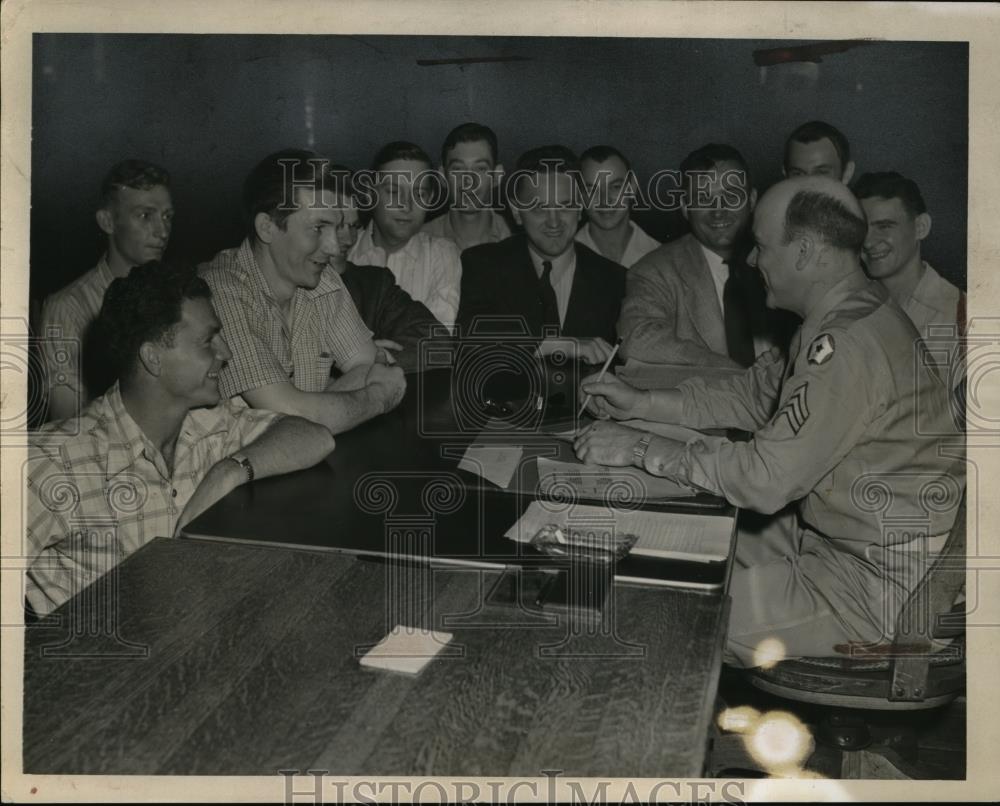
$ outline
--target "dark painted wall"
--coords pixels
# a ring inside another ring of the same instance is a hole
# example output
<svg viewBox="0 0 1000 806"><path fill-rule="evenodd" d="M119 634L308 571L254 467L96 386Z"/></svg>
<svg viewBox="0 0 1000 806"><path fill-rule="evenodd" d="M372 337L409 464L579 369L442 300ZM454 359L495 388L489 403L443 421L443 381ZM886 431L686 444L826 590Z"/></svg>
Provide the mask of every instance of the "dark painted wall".
<svg viewBox="0 0 1000 806"><path fill-rule="evenodd" d="M36 34L33 77L32 272L34 297L48 293L94 264L103 245L92 216L101 177L111 163L131 155L162 163L174 176L177 217L170 254L200 260L241 239L237 200L243 176L259 157L282 146L311 146L355 167L366 167L379 144L394 139L413 139L434 155L450 127L471 118L493 126L501 139L501 157L511 166L522 149L556 140L579 150L599 142L614 144L629 154L642 180L659 168L675 168L685 153L709 140L730 142L745 152L761 188L779 178L782 140L794 126L811 118L827 119L848 134L860 171L897 169L918 180L935 221L925 254L943 273L964 286L966 253L968 50L964 43L875 43L823 58L823 63L756 68L753 50L791 44L787 41L535 38ZM457 66L417 66L417 59L517 56L527 60ZM643 217L648 228L662 236L673 226L671 217Z"/></svg>

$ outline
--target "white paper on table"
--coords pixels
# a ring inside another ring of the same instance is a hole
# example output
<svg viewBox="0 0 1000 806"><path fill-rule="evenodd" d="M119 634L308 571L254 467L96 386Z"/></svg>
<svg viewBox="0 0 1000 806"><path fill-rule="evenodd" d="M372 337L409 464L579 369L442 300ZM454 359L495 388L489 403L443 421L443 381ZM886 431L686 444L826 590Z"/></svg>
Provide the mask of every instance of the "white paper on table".
<svg viewBox="0 0 1000 806"><path fill-rule="evenodd" d="M605 499L611 504L617 501L626 501L638 504L647 501L691 497L697 492L665 478L654 476L637 468L604 466L554 460L540 456L537 460L539 483L539 492L543 494L568 493L583 497Z"/></svg>
<svg viewBox="0 0 1000 806"><path fill-rule="evenodd" d="M630 552L634 554L705 562L725 560L728 556L732 541L733 521L731 517L704 514L668 513L647 511L625 510L587 505L568 505L542 501L533 501L518 521L505 533L505 537L520 542L530 542L540 529L547 525L553 525L566 532L606 532L613 529L616 534L634 534L639 538Z"/></svg>
<svg viewBox="0 0 1000 806"><path fill-rule="evenodd" d="M468 447L464 455L458 464L459 468L475 474L503 488L507 488L519 464L524 451L521 446L473 444Z"/></svg>

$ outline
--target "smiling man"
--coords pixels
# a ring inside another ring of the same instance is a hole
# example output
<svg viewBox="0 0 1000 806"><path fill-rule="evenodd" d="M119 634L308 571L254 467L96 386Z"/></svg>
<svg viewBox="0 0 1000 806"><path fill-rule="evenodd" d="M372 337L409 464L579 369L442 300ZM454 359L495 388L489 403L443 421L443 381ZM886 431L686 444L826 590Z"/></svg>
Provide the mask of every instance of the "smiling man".
<svg viewBox="0 0 1000 806"><path fill-rule="evenodd" d="M338 204L337 177L329 175L329 162L308 151L286 150L268 156L253 169L243 188L247 236L240 247L222 251L203 269L233 354L220 380L225 397L241 396L251 406L302 416L326 426L333 433L339 433L396 406L406 390L402 370L376 362L376 345L330 261L342 251L336 230L343 220ZM334 366L343 374L335 381L330 380Z"/></svg>
<svg viewBox="0 0 1000 806"><path fill-rule="evenodd" d="M93 400L78 417L53 423L32 435L27 476L26 554L30 562L26 580L26 598L37 616L49 613L155 537L170 535L234 488L253 479L295 470L317 463L335 447L328 429L305 420L221 402L218 375L231 355L212 307L209 287L190 269L171 268L154 261L132 269L127 277L114 280L108 288L98 320L118 379L107 393Z"/></svg>
<svg viewBox="0 0 1000 806"><path fill-rule="evenodd" d="M48 393L48 420L57 420L73 416L102 389L89 389L87 381L100 382L80 370L91 365L95 357L84 355L84 347L100 348L90 343L90 327L98 315L105 291L115 278L126 276L133 266L162 258L170 238L174 213L170 190L170 178L165 170L151 163L138 160L125 160L112 167L102 182L100 206L96 213L97 224L106 237L106 251L95 267L45 300L38 329L46 371L46 382Z"/></svg>
<svg viewBox="0 0 1000 806"><path fill-rule="evenodd" d="M745 255L749 248L748 227L756 197L745 160L734 147L711 143L689 154L680 166L685 189L683 212L692 232L649 253L630 269L618 329L623 339L622 356L645 362L733 368L746 367L774 344L774 326L763 305L763 293L757 274L746 267Z"/></svg>
<svg viewBox="0 0 1000 806"><path fill-rule="evenodd" d="M792 311L804 319L787 358L777 348L760 357L746 373L723 381L687 380L676 389L641 392L614 378L584 381L582 391L593 394L592 412L617 419L640 418L682 424L696 429L737 428L752 432L749 442L702 438L683 443L602 421L581 433L574 447L582 461L609 465L638 465L647 471L723 497L736 506L769 516L794 503L797 517L776 519L769 534L739 532L729 592L733 603L728 639L729 662L752 666L788 657L845 655L891 641L897 614L943 545L954 519L964 482L963 446L951 420L948 389L934 369L912 358L916 329L883 288L866 277L859 261L867 227L859 204L843 184L827 177L801 177L780 182L765 194L754 215L754 262L767 280L767 304ZM921 526L903 530L891 525L901 517Z"/></svg>
<svg viewBox="0 0 1000 806"><path fill-rule="evenodd" d="M921 256L921 244L931 231L931 218L916 182L895 172L866 173L858 180L855 191L868 219L868 231L864 246L865 261L868 274L881 282L910 318L923 338L930 340L939 326L952 327L957 335L965 333L965 294L935 271ZM951 372L950 384L955 387L965 374L962 365L947 367L941 365L942 371Z"/></svg>
<svg viewBox="0 0 1000 806"><path fill-rule="evenodd" d="M495 208L495 190L503 173L503 167L498 158L498 139L491 128L470 121L455 128L446 136L441 153L441 170L448 184L450 205L445 213L423 225L422 231L430 235L447 238L455 243L461 251L480 244L497 242L510 236L510 228Z"/></svg>
<svg viewBox="0 0 1000 806"><path fill-rule="evenodd" d="M402 140L386 144L375 156L372 166L375 176L372 219L348 254L348 260L356 266L378 266L390 269L401 288L413 298L423 303L440 322L450 328L454 325L459 303L461 268L458 247L450 240L420 231L436 190L430 157L417 145Z"/></svg>
<svg viewBox="0 0 1000 806"><path fill-rule="evenodd" d="M477 319L500 332L523 333L537 339L542 356L563 349L591 364L606 360L616 339L615 325L624 288L624 269L574 240L581 216L578 161L572 151L559 145L536 148L521 155L510 185L513 215L525 231L495 244L485 244L466 250L462 255L462 295L458 320L463 338L484 331L475 324Z"/></svg>
<svg viewBox="0 0 1000 806"><path fill-rule="evenodd" d="M662 245L631 220L631 200L637 192L636 181L629 162L621 152L611 146L599 145L588 149L580 157L581 174L587 201L586 210L587 222L577 233L576 240L616 263L629 268L647 254Z"/></svg>

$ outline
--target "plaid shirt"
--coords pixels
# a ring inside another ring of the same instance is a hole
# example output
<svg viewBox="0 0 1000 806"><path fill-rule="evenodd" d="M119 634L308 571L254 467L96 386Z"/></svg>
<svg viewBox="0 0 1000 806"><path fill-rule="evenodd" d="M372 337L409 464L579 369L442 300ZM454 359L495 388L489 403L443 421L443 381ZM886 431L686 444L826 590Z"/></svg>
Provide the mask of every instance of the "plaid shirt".
<svg viewBox="0 0 1000 806"><path fill-rule="evenodd" d="M82 406L91 399L81 376L82 340L87 329L99 314L105 292L114 279L105 254L94 268L46 299L43 306L38 331L46 375L46 389L51 390L58 386L66 386L77 395Z"/></svg>
<svg viewBox="0 0 1000 806"><path fill-rule="evenodd" d="M178 516L210 468L266 431L281 415L263 410L246 408L227 402L212 408L193 409L186 416L176 443L173 473L169 473L163 457L124 408L117 382L106 394L95 399L76 418L48 424L31 436L27 473L26 554L28 562L26 597L40 616L52 611L156 536L173 536Z"/></svg>
<svg viewBox="0 0 1000 806"><path fill-rule="evenodd" d="M387 256L385 249L374 244L374 222L369 222L348 254L348 260L358 266L381 266L391 270L400 287L413 298L423 303L441 323L453 330L459 306L462 268L459 249L452 240L433 236L421 231L414 234L402 248Z"/></svg>
<svg viewBox="0 0 1000 806"><path fill-rule="evenodd" d="M220 389L224 397L232 397L270 384L290 382L303 392L323 392L330 380L331 366L347 364L372 337L334 268L325 268L316 289L297 288L292 303L291 335L256 261L249 240L244 240L240 247L222 251L208 264L201 267L201 274L211 287L214 307L222 323L222 334L234 355L220 375Z"/></svg>

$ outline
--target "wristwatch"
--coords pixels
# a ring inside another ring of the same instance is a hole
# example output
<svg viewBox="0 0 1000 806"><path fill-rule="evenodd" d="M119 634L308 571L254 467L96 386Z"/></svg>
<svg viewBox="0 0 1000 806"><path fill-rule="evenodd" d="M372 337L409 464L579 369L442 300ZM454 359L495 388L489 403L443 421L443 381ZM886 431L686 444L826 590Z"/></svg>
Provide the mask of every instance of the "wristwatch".
<svg viewBox="0 0 1000 806"><path fill-rule="evenodd" d="M644 459L648 448L654 434L649 433L645 433L640 439L633 448L633 456L634 464L636 464L640 467L644 467Z"/></svg>
<svg viewBox="0 0 1000 806"><path fill-rule="evenodd" d="M247 483L254 481L254 469L248 457L244 453L238 452L226 457L229 459L234 461L245 471L247 478Z"/></svg>

